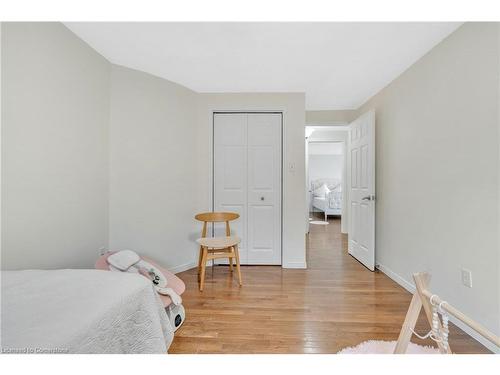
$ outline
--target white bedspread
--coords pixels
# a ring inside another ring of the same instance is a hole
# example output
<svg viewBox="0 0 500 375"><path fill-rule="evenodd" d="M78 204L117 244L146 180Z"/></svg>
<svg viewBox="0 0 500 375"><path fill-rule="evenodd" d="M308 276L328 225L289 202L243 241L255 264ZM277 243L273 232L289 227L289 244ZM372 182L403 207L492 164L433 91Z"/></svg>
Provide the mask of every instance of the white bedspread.
<svg viewBox="0 0 500 375"><path fill-rule="evenodd" d="M145 278L138 274L112 272L97 270L67 270L45 270L2 271L1 341L2 353L16 352L109 353L166 353L173 339L173 331L160 300L151 283Z"/></svg>

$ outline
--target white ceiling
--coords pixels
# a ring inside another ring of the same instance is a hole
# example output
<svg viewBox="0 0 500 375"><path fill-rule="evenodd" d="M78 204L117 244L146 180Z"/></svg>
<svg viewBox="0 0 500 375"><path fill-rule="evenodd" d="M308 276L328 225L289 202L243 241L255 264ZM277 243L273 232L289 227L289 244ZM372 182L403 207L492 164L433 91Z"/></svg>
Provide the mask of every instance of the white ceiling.
<svg viewBox="0 0 500 375"><path fill-rule="evenodd" d="M198 92L306 92L306 110L339 109L355 109L389 83L438 43L458 27L460 23L243 23L161 23L139 22L132 23L90 22L86 23L65 23L68 27L111 62L150 73L183 85Z"/></svg>

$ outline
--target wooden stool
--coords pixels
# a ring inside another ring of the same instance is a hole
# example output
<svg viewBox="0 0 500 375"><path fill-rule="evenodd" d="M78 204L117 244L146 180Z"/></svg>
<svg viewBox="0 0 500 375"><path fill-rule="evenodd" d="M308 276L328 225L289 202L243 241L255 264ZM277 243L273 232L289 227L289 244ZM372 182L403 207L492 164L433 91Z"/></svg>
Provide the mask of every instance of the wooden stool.
<svg viewBox="0 0 500 375"><path fill-rule="evenodd" d="M198 271L200 286L200 291L203 291L206 269L206 262L213 259L226 258L228 259L231 272L233 271L233 258L235 259L239 282L240 287L242 284L238 246L241 240L238 236L231 236L231 232L229 222L238 219L240 214L227 212L208 212L195 215L195 219L203 222L202 236L196 241L200 245ZM208 223L217 223L220 222L225 222L226 226L226 237L207 237L207 231Z"/></svg>

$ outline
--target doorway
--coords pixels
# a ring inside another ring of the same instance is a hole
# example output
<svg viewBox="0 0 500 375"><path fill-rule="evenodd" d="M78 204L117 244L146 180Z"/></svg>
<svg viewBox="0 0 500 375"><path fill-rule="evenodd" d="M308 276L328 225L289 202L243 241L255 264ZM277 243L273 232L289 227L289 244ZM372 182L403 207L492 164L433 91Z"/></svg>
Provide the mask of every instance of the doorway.
<svg viewBox="0 0 500 375"><path fill-rule="evenodd" d="M334 218L340 220L341 233L347 233L346 179L346 166L347 160L346 153L348 138L348 126L306 126L306 183L307 189L306 204L308 208L307 215L308 225L329 225L328 219Z"/></svg>

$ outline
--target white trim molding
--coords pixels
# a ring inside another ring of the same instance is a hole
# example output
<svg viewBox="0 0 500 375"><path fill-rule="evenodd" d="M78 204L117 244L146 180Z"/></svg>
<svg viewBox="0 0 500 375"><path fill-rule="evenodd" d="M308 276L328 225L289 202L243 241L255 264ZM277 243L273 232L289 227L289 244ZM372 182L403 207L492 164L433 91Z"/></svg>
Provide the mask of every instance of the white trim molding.
<svg viewBox="0 0 500 375"><path fill-rule="evenodd" d="M173 267L169 268L169 271L175 274L186 271L193 268L195 268L199 265L195 262L189 262Z"/></svg>
<svg viewBox="0 0 500 375"><path fill-rule="evenodd" d="M282 264L282 268L289 269L307 269L307 263L305 262L285 262Z"/></svg>

